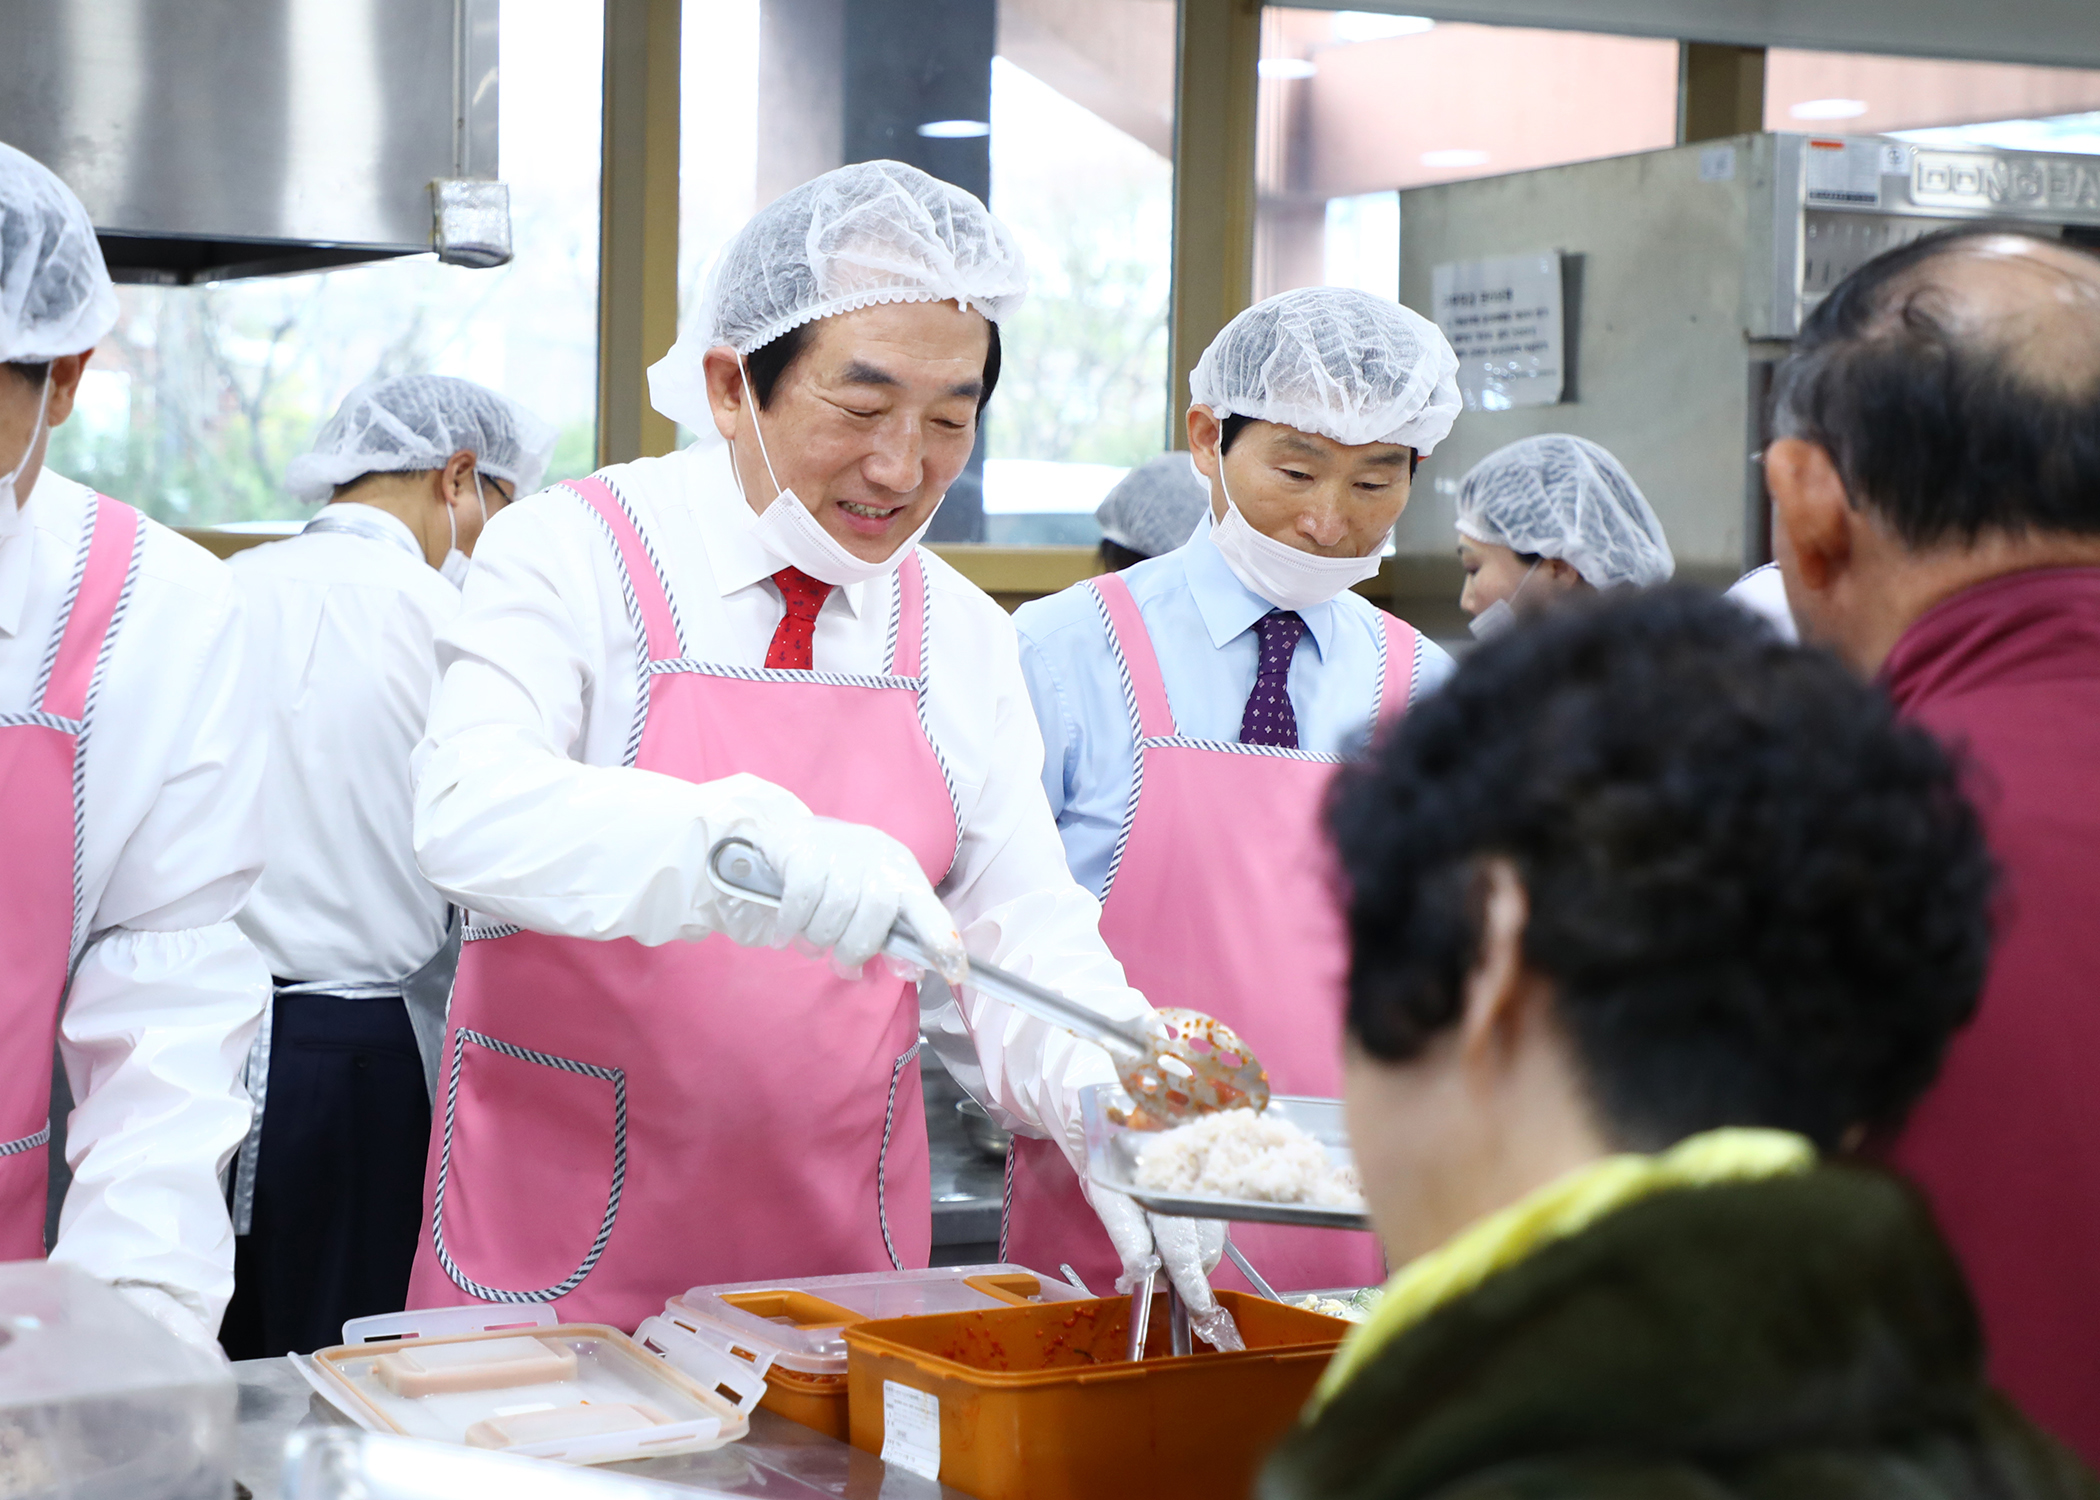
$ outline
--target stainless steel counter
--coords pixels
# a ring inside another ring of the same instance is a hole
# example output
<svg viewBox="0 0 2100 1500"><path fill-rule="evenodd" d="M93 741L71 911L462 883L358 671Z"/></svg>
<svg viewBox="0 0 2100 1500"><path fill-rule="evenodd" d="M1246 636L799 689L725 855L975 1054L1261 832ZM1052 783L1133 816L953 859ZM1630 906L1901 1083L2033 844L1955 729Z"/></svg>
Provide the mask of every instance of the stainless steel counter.
<svg viewBox="0 0 2100 1500"><path fill-rule="evenodd" d="M637 1474L657 1481L739 1495L763 1495L769 1500L967 1500L960 1492L882 1463L879 1459L763 1409L753 1413L749 1437L711 1452L604 1466L607 1472ZM300 1427L353 1425L313 1391L285 1359L242 1361L233 1366L239 1385L240 1452L236 1477L257 1500L278 1500L282 1449L288 1436Z"/></svg>
<svg viewBox="0 0 2100 1500"><path fill-rule="evenodd" d="M954 1105L965 1096L928 1049L923 1053L922 1081L929 1143L932 1208L933 1265L983 1264L996 1261L1004 1183L1003 1165L980 1154L965 1135Z"/></svg>

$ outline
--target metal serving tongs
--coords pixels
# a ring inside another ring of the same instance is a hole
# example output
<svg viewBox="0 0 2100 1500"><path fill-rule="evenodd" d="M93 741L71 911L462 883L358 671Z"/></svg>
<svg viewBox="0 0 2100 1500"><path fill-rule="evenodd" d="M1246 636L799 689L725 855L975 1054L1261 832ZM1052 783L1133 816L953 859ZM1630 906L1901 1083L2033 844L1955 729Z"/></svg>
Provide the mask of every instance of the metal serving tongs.
<svg viewBox="0 0 2100 1500"><path fill-rule="evenodd" d="M1166 1007L1141 1021L1115 1020L1013 974L972 958L967 982L977 991L1104 1047L1131 1099L1163 1123L1230 1108L1266 1109L1270 1095L1268 1075L1243 1041L1221 1021L1194 1011ZM734 836L717 842L709 852L708 876L718 890L735 899L777 907L783 890L781 879L752 842ZM887 955L929 971L935 965L905 920L891 928L883 950Z"/></svg>

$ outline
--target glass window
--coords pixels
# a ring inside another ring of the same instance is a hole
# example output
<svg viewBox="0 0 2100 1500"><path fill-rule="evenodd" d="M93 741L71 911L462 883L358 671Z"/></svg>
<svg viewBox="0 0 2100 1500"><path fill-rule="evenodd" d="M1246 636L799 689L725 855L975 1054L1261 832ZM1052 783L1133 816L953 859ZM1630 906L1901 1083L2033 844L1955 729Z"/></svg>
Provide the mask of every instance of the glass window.
<svg viewBox="0 0 2100 1500"><path fill-rule="evenodd" d="M1092 513L1101 496L1128 467L1164 449L1176 11L1172 0L999 0L993 25L963 25L951 0L845 0L830 6L779 0L684 0L680 243L681 315L693 313L707 262L753 211L795 185L846 161L884 156L910 162L982 195L1019 236L1031 267L1032 295L1002 333L1002 370L973 471L953 488L932 533L936 539L1018 544L1098 542Z"/></svg>
<svg viewBox="0 0 2100 1500"><path fill-rule="evenodd" d="M1400 221L1396 190L1670 146L1676 137L1678 46L1672 41L1458 23L1379 13L1269 7L1264 13L1258 126L1255 296L1261 297L1302 285L1346 284L1393 295L1398 285Z"/></svg>
<svg viewBox="0 0 2100 1500"><path fill-rule="evenodd" d="M549 479L588 473L595 463L598 218L602 10L597 0L506 0L501 13L500 164L511 194L514 261L493 271L448 267L421 255L320 274L184 287L120 286L121 319L84 376L77 415L53 433L50 464L171 524L189 526L290 520L304 513L282 490L282 472L349 390L370 377L425 371L471 378L511 396L560 428Z"/></svg>
<svg viewBox="0 0 2100 1500"><path fill-rule="evenodd" d="M1898 134L1939 144L1972 144L2023 150L2100 152L2100 71L1775 49L1767 53L1765 123L1768 130L1830 134Z"/></svg>

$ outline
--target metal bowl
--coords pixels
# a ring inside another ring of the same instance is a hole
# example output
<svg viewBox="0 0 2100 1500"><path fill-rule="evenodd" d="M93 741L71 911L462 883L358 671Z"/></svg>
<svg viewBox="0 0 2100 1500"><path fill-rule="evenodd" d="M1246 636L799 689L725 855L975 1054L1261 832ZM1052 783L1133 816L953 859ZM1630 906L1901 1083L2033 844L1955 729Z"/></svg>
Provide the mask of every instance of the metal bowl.
<svg viewBox="0 0 2100 1500"><path fill-rule="evenodd" d="M969 1143L984 1158L991 1161L1002 1161L1006 1155L1011 1134L996 1124L975 1099L966 1098L956 1103L955 1108Z"/></svg>

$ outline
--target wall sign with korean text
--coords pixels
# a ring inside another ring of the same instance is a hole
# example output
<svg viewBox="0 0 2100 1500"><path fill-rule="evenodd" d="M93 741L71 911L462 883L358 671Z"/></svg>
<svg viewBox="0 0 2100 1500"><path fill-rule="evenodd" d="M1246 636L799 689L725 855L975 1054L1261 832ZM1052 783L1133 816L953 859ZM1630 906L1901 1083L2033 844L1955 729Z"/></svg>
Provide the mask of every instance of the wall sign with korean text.
<svg viewBox="0 0 2100 1500"><path fill-rule="evenodd" d="M1490 411L1559 404L1564 390L1564 340L1561 254L1541 252L1436 265L1433 274L1433 316L1459 357L1458 380L1466 409Z"/></svg>

